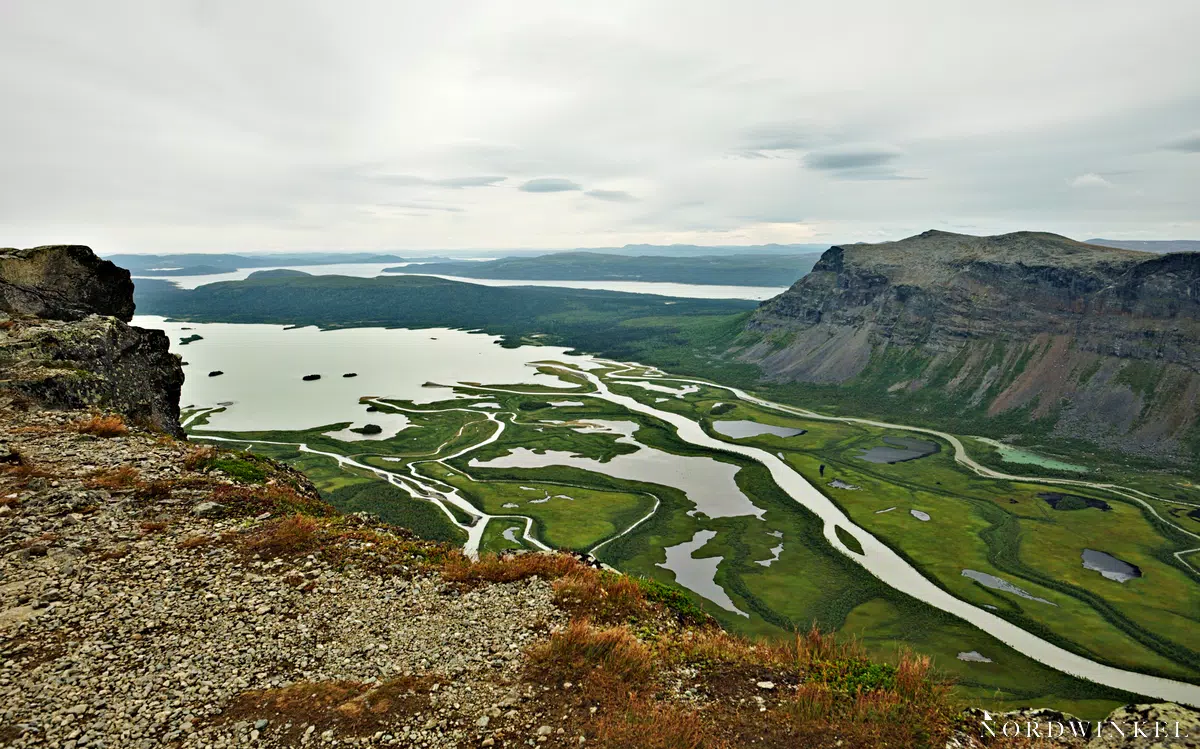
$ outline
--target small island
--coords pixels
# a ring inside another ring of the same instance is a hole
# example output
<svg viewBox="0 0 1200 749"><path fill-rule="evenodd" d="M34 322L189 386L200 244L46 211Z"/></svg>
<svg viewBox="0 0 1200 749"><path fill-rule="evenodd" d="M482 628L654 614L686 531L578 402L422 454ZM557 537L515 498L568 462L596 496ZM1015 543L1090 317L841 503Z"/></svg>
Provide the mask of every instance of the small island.
<svg viewBox="0 0 1200 749"><path fill-rule="evenodd" d="M209 377L215 377L220 376L224 374L224 372L220 370L213 370L215 371L210 371L208 374Z"/></svg>
<svg viewBox="0 0 1200 749"><path fill-rule="evenodd" d="M361 427L355 428L351 428L350 431L361 435L377 435L382 433L383 431L382 427L378 425L369 423Z"/></svg>
<svg viewBox="0 0 1200 749"><path fill-rule="evenodd" d="M303 376L302 379L304 381L313 381L321 379L321 374L309 374Z"/></svg>
<svg viewBox="0 0 1200 749"><path fill-rule="evenodd" d="M348 372L350 373L345 373L341 376L344 378L351 378L356 377L358 376L356 372Z"/></svg>
<svg viewBox="0 0 1200 749"><path fill-rule="evenodd" d="M203 340L202 336L198 334L192 334L179 340L180 345L187 345L195 341Z"/></svg>

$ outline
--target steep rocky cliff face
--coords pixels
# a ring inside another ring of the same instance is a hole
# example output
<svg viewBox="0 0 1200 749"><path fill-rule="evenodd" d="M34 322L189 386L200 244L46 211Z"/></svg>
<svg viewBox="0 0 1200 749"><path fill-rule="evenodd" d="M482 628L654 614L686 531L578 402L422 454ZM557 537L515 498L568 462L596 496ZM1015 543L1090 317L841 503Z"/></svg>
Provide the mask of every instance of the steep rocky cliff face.
<svg viewBox="0 0 1200 749"><path fill-rule="evenodd" d="M886 408L905 407L1011 424L1027 421L1055 436L1085 439L1112 448L1163 458L1186 459L1195 450L1200 392L1200 253L1155 254L1083 244L1057 235L1025 232L992 237L977 237L932 231L894 243L831 247L808 275L781 295L762 304L749 323L737 355L760 366L767 378L775 381L842 385Z"/></svg>
<svg viewBox="0 0 1200 749"><path fill-rule="evenodd" d="M128 325L134 311L133 288L128 272L96 257L89 248L76 246L55 246L21 250L0 250L0 404L59 409L97 409L117 411L133 422L181 437L178 402L184 376L177 356L171 355L165 334Z"/></svg>
<svg viewBox="0 0 1200 749"><path fill-rule="evenodd" d="M0 311L59 320L78 320L90 314L112 316L129 323L134 311L133 284L128 271L96 256L89 247L74 245L59 245L22 249L0 249Z"/></svg>

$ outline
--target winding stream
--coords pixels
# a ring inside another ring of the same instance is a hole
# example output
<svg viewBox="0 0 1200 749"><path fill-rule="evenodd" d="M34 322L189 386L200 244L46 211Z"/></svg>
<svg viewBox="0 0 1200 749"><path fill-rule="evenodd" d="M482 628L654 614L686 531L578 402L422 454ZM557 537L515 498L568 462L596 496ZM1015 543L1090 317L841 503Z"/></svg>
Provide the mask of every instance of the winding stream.
<svg viewBox="0 0 1200 749"><path fill-rule="evenodd" d="M630 397L612 393L602 379L591 372L571 371L576 376L586 378L597 390L592 395L674 425L680 438L701 447L735 453L759 462L768 469L776 483L794 499L816 514L824 523L824 535L828 542L886 584L975 626L1022 653L1052 668L1104 685L1194 706L1200 706L1200 686L1112 667L1092 661L1042 639L992 613L961 600L924 577L900 555L852 522L841 510L776 455L762 449L722 441L709 436L698 423L682 415L662 411ZM757 398L736 388L695 380L671 378L680 381L721 388L748 402L810 418L856 423L927 433L946 439L954 448L956 459L981 475L1011 480L1090 486L1114 491L1142 503L1158 518L1153 508L1123 487L1066 479L1027 478L1012 476L982 466L970 459L957 437L934 430L859 419L824 416ZM839 525L862 545L863 554L853 553L841 542L834 530ZM605 376L620 379L637 366L613 362L619 371Z"/></svg>

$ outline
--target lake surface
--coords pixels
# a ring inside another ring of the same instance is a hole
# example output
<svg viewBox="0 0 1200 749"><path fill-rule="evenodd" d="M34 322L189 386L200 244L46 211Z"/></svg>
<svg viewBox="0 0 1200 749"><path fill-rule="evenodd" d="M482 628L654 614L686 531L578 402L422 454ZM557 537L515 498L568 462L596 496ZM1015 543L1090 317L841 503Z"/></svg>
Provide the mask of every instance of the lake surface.
<svg viewBox="0 0 1200 749"><path fill-rule="evenodd" d="M780 295L787 287L763 287L689 284L661 282L645 282L610 280L579 281L484 279L434 274L410 273L384 273L383 268L407 266L411 263L350 263L309 266L291 265L241 269L225 273L198 275L135 276L135 282L139 279L152 279L172 281L182 288L189 289L216 282L243 280L254 272L270 270L295 270L314 275L338 275L368 278L380 276L413 275L425 275L461 282L487 286L531 286L605 290L688 298L764 300Z"/></svg>
<svg viewBox="0 0 1200 749"><path fill-rule="evenodd" d="M1035 601L1052 605L1057 605L1047 600L1034 596L1025 590L1002 578L986 573L969 569L963 569L962 575L972 579L989 588L1007 592L1028 600Z"/></svg>
<svg viewBox="0 0 1200 749"><path fill-rule="evenodd" d="M973 437L977 441L987 444L996 448L1002 460L1009 463L1036 465L1047 468L1056 470L1082 473L1091 470L1086 467L1072 464L1052 458L1024 449L1008 445L997 440L980 437Z"/></svg>
<svg viewBox="0 0 1200 749"><path fill-rule="evenodd" d="M676 455L641 444L633 436L639 426L635 422L599 420L589 420L587 426L577 427L578 431L600 431L619 435L617 442L638 446L637 452L618 455L604 462L563 451L536 452L527 448L515 448L506 455L483 461L472 457L469 466L485 468L540 468L554 466L571 467L624 479L675 487L683 491L702 513L711 518L750 515L761 517L764 511L753 504L737 485L735 477L740 467L707 457Z"/></svg>
<svg viewBox="0 0 1200 749"><path fill-rule="evenodd" d="M938 452L940 448L939 443L914 438L885 436L883 440L885 445L867 449L857 457L872 463L890 464L918 459Z"/></svg>
<svg viewBox="0 0 1200 749"><path fill-rule="evenodd" d="M485 279L413 272L386 275L426 275L449 280L488 286L532 286L615 291L689 298L724 299L741 299L759 301L769 299L786 291L787 287L736 286L608 280L582 281L560 280L531 280Z"/></svg>
<svg viewBox="0 0 1200 749"><path fill-rule="evenodd" d="M294 270L314 275L337 275L368 278L384 275L383 268L396 267L408 263L343 263L320 265L286 265L252 268L244 268L229 272L213 274L191 275L173 275L133 276L134 280L151 279L172 281L183 289L193 289L199 286L217 282L243 280L251 274L259 271L276 270Z"/></svg>
<svg viewBox="0 0 1200 749"><path fill-rule="evenodd" d="M737 608L725 591L715 581L715 575L719 564L723 558L719 556L695 560L692 555L716 536L716 531L701 530L696 532L692 540L665 549L666 561L657 565L674 573L677 584L693 591L728 611L736 613L748 618L749 615Z"/></svg>
<svg viewBox="0 0 1200 749"><path fill-rule="evenodd" d="M714 430L723 435L733 438L742 438L753 437L768 434L783 437L789 437L804 434L807 430L766 424L748 420L727 420L723 421L714 421L712 425Z"/></svg>
<svg viewBox="0 0 1200 749"><path fill-rule="evenodd" d="M173 352L183 355L185 378L180 404L207 407L232 402L223 412L211 414L206 430L230 431L299 430L340 422L352 422L355 427L375 422L385 429L375 440L394 435L407 421L377 412L368 414L358 398L368 396L411 400L421 404L455 397L451 389L422 387L428 381L444 383L485 380L496 383L533 384L562 390L571 386L558 378L539 373L527 363L552 358L588 365L581 357L566 356L566 349L558 347L502 348L495 336L445 329L419 330L368 328L322 331L314 327L286 329L281 325L172 322L153 316L135 316L133 325L167 331ZM204 339L180 346L180 338L197 333ZM307 382L300 379L308 373L323 373L322 379ZM222 377L206 377L211 370L225 371ZM343 372L358 372L357 378L342 378ZM347 439L364 439L362 434Z"/></svg>
<svg viewBox="0 0 1200 749"><path fill-rule="evenodd" d="M1083 566L1087 569L1099 572L1105 578L1123 583L1128 580L1142 577L1142 571L1137 567L1105 552L1091 549L1083 549L1082 554Z"/></svg>

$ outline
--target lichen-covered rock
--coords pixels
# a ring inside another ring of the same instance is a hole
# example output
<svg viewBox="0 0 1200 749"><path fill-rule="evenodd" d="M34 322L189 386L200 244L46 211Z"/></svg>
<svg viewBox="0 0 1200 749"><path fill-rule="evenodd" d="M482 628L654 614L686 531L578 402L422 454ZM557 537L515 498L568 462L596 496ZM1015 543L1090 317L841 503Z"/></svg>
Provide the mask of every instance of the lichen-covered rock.
<svg viewBox="0 0 1200 749"><path fill-rule="evenodd" d="M147 330L127 325L116 318L93 315L76 322L22 318L9 319L0 328L0 403L21 403L56 409L99 409L119 412L132 422L177 436L184 436L179 421L179 399L184 377L178 356L169 353L169 341L162 331Z"/></svg>
<svg viewBox="0 0 1200 749"><path fill-rule="evenodd" d="M1114 711L1096 729L1087 749L1117 749L1121 747L1137 747L1141 749L1194 749L1200 747L1200 711L1173 703L1127 705Z"/></svg>
<svg viewBox="0 0 1200 749"><path fill-rule="evenodd" d="M0 311L57 320L79 320L90 314L110 315L126 322L131 321L134 310L133 284L128 271L96 256L88 247L76 245L53 245L24 249L0 249Z"/></svg>

